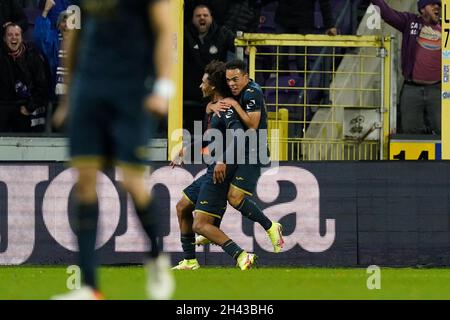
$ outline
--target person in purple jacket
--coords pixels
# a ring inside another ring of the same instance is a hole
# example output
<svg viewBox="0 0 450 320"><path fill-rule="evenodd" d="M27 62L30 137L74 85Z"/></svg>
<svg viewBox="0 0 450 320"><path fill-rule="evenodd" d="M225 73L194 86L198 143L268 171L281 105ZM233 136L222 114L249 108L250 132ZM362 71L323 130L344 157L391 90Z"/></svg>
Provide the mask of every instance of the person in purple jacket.
<svg viewBox="0 0 450 320"><path fill-rule="evenodd" d="M402 132L406 134L434 134L439 135L441 131L441 41L442 34L441 23L441 0L418 0L417 5L420 15L407 12L399 12L389 7L384 0L371 0L373 4L379 7L381 16L384 21L403 33L401 61L402 71L405 80L401 95L400 106L400 111Z"/></svg>

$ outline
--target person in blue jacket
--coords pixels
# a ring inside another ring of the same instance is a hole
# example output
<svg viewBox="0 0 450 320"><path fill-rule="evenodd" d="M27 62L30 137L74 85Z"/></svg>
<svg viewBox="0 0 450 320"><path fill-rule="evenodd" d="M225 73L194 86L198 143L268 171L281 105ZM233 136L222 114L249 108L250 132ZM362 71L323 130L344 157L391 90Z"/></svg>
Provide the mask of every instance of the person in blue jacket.
<svg viewBox="0 0 450 320"><path fill-rule="evenodd" d="M65 94L65 87L64 76L66 73L66 69L63 64L61 58L65 56L65 52L61 45L67 30L66 20L68 14L66 10L71 3L69 0L41 0L42 14L36 18L35 25L33 32L33 38L36 44L45 56L47 60L50 69L52 81L51 82L51 92L53 99L60 95Z"/></svg>

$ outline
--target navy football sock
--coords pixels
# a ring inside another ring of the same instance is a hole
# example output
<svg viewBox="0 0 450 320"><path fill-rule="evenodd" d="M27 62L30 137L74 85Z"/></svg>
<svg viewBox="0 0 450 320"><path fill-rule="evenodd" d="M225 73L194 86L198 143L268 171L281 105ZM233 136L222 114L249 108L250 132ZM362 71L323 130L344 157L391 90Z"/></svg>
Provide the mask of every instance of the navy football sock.
<svg viewBox="0 0 450 320"><path fill-rule="evenodd" d="M241 212L242 215L248 218L253 221L258 223L267 231L272 225L272 223L257 205L257 204L250 199L246 197L245 197L243 201L241 203L237 208L237 210Z"/></svg>
<svg viewBox="0 0 450 320"><path fill-rule="evenodd" d="M182 247L184 254L184 259L188 259L187 260L196 258L195 247L195 235L196 234L193 233L189 234L181 234L181 241Z"/></svg>
<svg viewBox="0 0 450 320"><path fill-rule="evenodd" d="M158 243L158 230L157 209L155 201L151 200L147 206L143 208L139 208L135 205L136 212L145 232L150 240L151 244L151 249L149 253L148 253L151 258L155 258L158 257L160 250Z"/></svg>
<svg viewBox="0 0 450 320"><path fill-rule="evenodd" d="M83 283L97 290L96 273L95 247L98 219L99 214L98 201L92 204L84 204L77 202L76 207L76 213L77 217L75 229L77 236L79 251L79 263L83 278Z"/></svg>
<svg viewBox="0 0 450 320"><path fill-rule="evenodd" d="M244 250L237 245L234 241L230 239L222 245L222 249L228 254L236 260L237 260L238 257Z"/></svg>

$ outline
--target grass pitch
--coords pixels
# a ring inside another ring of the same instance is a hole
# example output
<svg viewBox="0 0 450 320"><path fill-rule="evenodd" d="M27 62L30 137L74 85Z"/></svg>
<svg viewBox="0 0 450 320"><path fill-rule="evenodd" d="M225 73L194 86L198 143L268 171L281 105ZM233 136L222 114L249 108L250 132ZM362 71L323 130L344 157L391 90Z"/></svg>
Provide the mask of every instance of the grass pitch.
<svg viewBox="0 0 450 320"><path fill-rule="evenodd" d="M450 269L441 269L381 268L381 289L368 290L367 285L368 278L372 275L367 273L365 269L339 268L262 268L246 271L241 271L235 268L222 268L204 267L195 271L175 271L177 288L174 299L187 300L230 300L235 299L292 300L311 299L315 300L332 299L450 299ZM14 300L19 299L48 299L53 295L68 291L66 285L69 275L64 267L28 267L4 267L0 268L0 299ZM99 271L101 289L107 299L145 299L145 273L142 267L134 266L130 267L102 267Z"/></svg>

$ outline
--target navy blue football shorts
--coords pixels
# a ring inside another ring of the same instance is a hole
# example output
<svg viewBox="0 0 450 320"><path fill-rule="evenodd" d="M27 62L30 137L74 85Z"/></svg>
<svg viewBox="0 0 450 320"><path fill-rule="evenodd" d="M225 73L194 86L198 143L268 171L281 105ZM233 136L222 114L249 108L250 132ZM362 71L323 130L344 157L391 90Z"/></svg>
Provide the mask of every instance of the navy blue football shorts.
<svg viewBox="0 0 450 320"><path fill-rule="evenodd" d="M245 164L243 165L238 165L235 174L230 183L230 185L250 196L255 192L256 185L258 180L261 175L261 166L253 164L254 165Z"/></svg>
<svg viewBox="0 0 450 320"><path fill-rule="evenodd" d="M143 104L146 94L142 85L129 83L110 85L94 83L74 78L70 99L69 133L70 141L70 154L74 166L79 162L94 160L103 160L107 163L112 161L127 165L136 165L143 168L148 162L148 150L147 145L156 125L156 120L144 109Z"/></svg>
<svg viewBox="0 0 450 320"><path fill-rule="evenodd" d="M183 190L184 195L195 207L194 212L209 215L218 219L222 219L227 207L227 198L230 182L234 175L235 166L227 166L227 174L224 182L220 183L214 184L213 179L213 166L208 168L207 173L206 173L194 181L193 183Z"/></svg>

